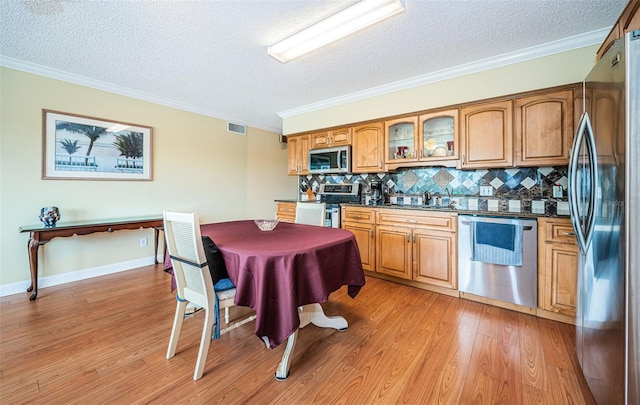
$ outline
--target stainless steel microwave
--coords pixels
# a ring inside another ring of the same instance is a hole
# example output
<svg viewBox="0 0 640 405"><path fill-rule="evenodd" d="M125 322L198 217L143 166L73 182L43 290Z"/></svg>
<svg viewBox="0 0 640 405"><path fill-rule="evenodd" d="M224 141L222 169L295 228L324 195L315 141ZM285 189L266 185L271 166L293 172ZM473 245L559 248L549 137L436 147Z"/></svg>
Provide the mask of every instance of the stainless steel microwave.
<svg viewBox="0 0 640 405"><path fill-rule="evenodd" d="M349 146L342 146L340 147L336 147L320 149L314 149L309 151L309 173L325 174L336 173L348 173L351 169L350 161L351 147Z"/></svg>

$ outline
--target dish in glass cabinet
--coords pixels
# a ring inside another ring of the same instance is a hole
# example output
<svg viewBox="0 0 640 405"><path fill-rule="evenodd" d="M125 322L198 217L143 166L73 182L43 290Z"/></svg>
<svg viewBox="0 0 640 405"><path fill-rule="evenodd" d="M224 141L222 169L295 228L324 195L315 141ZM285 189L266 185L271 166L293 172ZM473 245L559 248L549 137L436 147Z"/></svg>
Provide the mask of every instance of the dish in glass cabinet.
<svg viewBox="0 0 640 405"><path fill-rule="evenodd" d="M432 150L431 155L432 156L440 157L444 156L447 156L447 148L443 145L438 145Z"/></svg>
<svg viewBox="0 0 640 405"><path fill-rule="evenodd" d="M425 149L430 152L428 153L430 154L437 145L437 141L433 138L429 138L425 140L424 145Z"/></svg>

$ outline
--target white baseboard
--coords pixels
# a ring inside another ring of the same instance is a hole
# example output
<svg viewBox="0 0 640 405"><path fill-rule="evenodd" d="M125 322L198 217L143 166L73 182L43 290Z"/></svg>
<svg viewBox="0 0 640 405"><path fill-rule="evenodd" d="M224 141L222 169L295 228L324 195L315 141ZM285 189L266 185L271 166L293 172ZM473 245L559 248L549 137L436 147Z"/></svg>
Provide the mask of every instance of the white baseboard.
<svg viewBox="0 0 640 405"><path fill-rule="evenodd" d="M38 278L38 290L49 287L96 277L115 273L134 269L154 264L153 256L112 264L56 275ZM26 280L5 285L0 285L0 297L21 293L25 293L30 284L30 280Z"/></svg>

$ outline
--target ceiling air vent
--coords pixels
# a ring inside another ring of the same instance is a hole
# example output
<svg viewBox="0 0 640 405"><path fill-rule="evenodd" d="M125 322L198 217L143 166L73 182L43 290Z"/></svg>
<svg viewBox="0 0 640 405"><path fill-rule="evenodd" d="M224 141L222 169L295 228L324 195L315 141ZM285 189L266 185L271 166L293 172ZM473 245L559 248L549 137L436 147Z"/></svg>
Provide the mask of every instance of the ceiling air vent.
<svg viewBox="0 0 640 405"><path fill-rule="evenodd" d="M237 134L246 135L246 126L229 122L227 122L227 128L228 132L236 133Z"/></svg>

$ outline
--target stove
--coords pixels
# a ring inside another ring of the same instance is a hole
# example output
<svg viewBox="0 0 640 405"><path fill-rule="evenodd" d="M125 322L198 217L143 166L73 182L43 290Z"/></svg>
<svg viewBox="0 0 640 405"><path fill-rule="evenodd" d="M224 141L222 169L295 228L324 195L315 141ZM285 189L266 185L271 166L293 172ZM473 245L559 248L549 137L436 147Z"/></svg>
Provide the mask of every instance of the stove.
<svg viewBox="0 0 640 405"><path fill-rule="evenodd" d="M326 203L326 209L325 226L329 226L337 228L341 227L340 218L340 203L360 203L360 183L355 183L353 184L321 184L318 194L320 195L320 201Z"/></svg>

